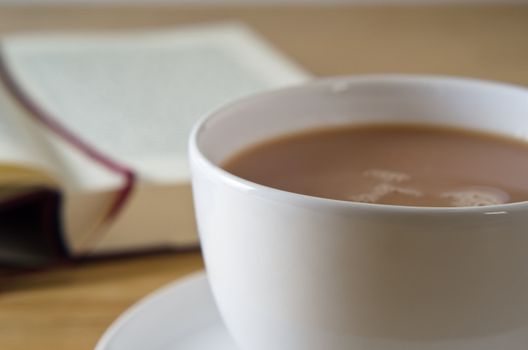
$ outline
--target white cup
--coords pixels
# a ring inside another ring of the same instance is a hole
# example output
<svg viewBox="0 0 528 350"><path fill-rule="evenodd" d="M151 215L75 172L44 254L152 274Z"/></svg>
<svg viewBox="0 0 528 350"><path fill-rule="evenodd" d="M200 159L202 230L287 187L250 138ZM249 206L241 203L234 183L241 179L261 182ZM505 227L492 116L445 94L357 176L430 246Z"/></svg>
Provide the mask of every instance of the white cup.
<svg viewBox="0 0 528 350"><path fill-rule="evenodd" d="M475 80L440 77L387 75L334 78L245 98L216 111L196 126L190 140L190 155L196 213L203 251L212 290L225 323L242 350L528 350L528 202L481 207L449 208L410 207L355 203L296 194L256 184L228 173L219 166L227 157L257 142L288 133L323 126L394 122L450 125L525 138L528 134L528 90L513 86Z"/></svg>

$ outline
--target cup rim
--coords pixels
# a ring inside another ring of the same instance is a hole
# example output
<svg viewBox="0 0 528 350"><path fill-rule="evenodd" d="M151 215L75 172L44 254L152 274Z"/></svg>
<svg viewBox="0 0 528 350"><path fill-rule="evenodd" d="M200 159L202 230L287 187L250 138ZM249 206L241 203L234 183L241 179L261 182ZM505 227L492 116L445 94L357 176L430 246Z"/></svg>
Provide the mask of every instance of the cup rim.
<svg viewBox="0 0 528 350"><path fill-rule="evenodd" d="M224 184L239 190L263 197L297 205L325 207L371 211L380 211L394 213L416 213L433 214L446 213L457 214L464 213L487 214L506 214L528 206L528 201L515 202L484 206L446 207L420 206L411 206L357 202L314 196L283 190L251 181L228 172L208 159L198 145L199 134L203 131L206 124L218 115L229 111L241 103L253 102L286 92L306 89L311 87L344 83L349 84L357 84L373 82L412 83L429 83L472 86L501 88L524 93L528 96L528 89L518 85L508 83L465 77L458 77L442 75L404 74L392 74L368 74L337 76L318 78L302 83L252 94L227 103L211 111L196 122L191 131L188 144L189 154L189 160L207 171Z"/></svg>

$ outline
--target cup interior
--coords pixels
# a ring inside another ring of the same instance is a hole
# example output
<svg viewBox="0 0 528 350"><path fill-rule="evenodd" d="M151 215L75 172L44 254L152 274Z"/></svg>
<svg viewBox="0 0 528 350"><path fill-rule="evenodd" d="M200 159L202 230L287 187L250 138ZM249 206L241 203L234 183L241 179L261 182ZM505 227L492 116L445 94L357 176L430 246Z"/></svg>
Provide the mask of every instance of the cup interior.
<svg viewBox="0 0 528 350"><path fill-rule="evenodd" d="M443 125L496 133L523 139L528 139L528 90L510 85L470 79L422 76L376 75L327 79L280 90L258 94L225 106L208 117L196 128L194 141L201 154L213 164L220 165L223 160L247 147L273 137L315 128L360 124L401 123Z"/></svg>

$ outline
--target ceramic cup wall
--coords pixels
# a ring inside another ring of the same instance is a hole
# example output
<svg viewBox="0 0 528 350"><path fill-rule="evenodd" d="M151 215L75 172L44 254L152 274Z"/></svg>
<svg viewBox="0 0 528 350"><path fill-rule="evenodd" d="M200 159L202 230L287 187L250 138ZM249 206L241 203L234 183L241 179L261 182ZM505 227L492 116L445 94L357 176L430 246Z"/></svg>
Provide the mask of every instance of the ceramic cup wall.
<svg viewBox="0 0 528 350"><path fill-rule="evenodd" d="M520 137L528 136L528 92L522 88L481 81L440 77L391 75L335 78L254 96L236 102L213 113L196 126L190 140L190 155L196 213L205 261L213 292L226 325L243 350L513 350L528 350L528 202L474 208L425 208L354 203L299 195L255 184L223 171L218 165L228 156L263 139L305 129L323 126L394 122L452 125Z"/></svg>

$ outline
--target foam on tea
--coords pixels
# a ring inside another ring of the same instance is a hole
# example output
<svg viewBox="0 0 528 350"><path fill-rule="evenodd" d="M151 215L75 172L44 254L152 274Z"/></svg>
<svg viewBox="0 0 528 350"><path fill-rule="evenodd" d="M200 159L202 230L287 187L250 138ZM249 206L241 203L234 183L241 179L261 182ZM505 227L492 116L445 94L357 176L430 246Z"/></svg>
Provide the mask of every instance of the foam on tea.
<svg viewBox="0 0 528 350"><path fill-rule="evenodd" d="M496 135L452 128L420 125L368 125L314 130L269 140L249 148L227 160L223 165L224 169L238 176L260 184L292 192L327 198L369 203L415 206L450 207L481 206L528 200L528 143Z"/></svg>

